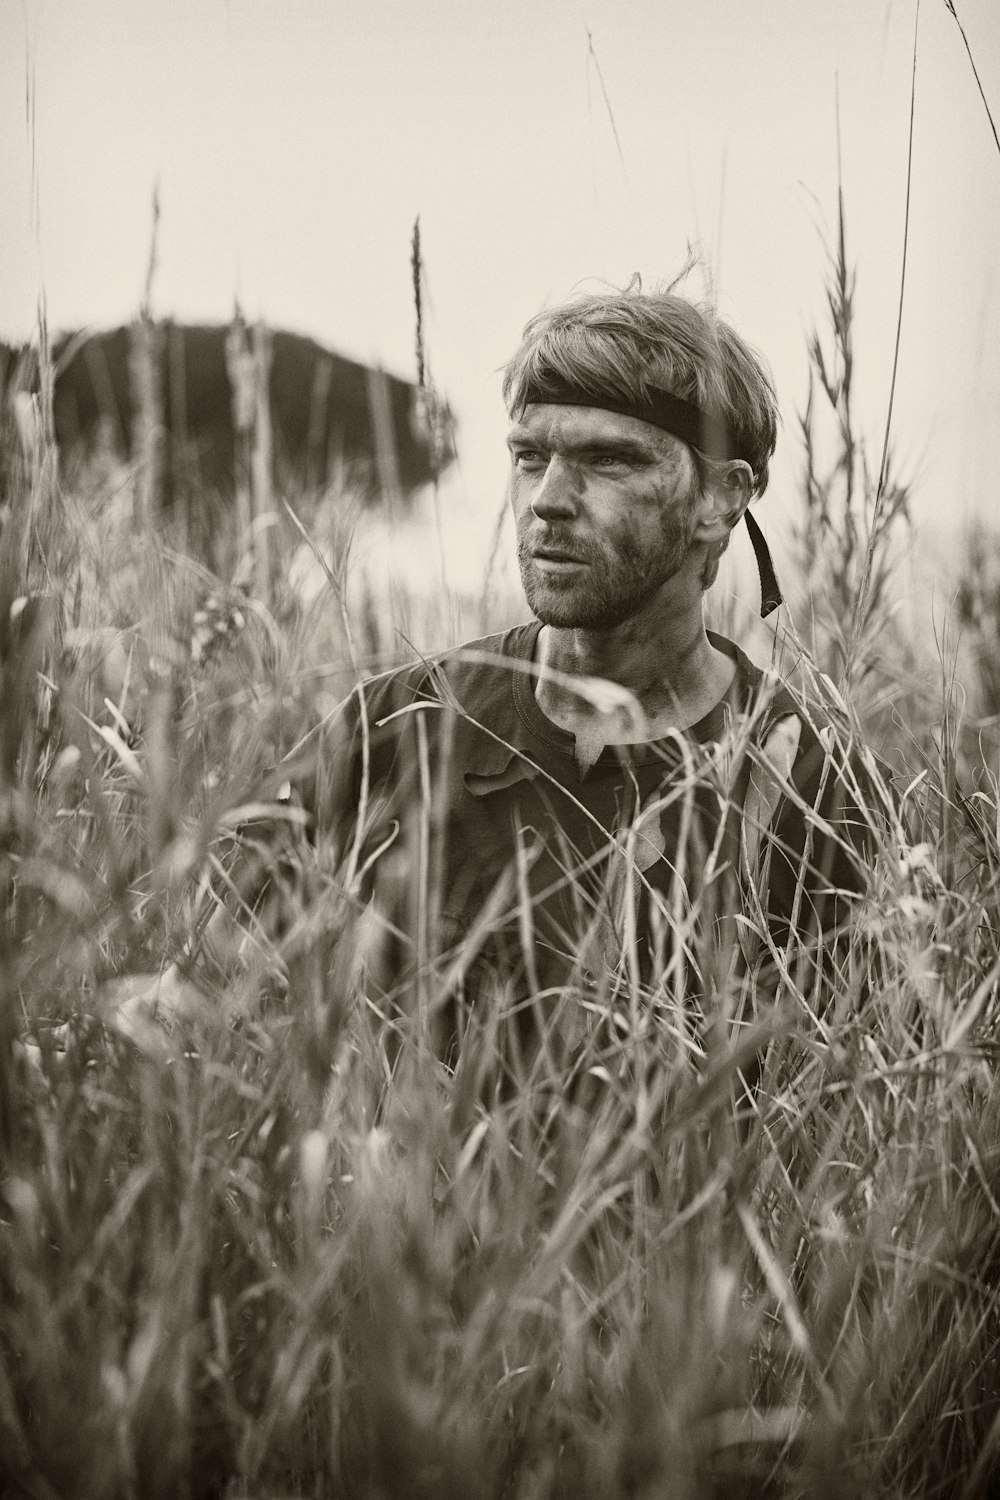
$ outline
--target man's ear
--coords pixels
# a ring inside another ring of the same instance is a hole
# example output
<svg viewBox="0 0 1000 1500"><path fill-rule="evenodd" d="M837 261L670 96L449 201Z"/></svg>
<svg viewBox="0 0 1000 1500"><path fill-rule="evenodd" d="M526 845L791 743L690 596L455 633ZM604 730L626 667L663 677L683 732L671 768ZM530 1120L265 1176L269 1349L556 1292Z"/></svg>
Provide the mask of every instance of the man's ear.
<svg viewBox="0 0 1000 1500"><path fill-rule="evenodd" d="M695 530L696 539L710 544L728 541L730 533L741 520L753 494L753 475L750 465L743 459L713 463L711 473L705 484L700 498L699 515Z"/></svg>

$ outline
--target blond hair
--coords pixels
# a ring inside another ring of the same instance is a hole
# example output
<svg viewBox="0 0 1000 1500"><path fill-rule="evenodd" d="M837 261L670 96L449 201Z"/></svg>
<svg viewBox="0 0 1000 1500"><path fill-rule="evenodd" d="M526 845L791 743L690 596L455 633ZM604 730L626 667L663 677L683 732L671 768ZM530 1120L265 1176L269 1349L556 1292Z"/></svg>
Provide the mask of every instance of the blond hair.
<svg viewBox="0 0 1000 1500"><path fill-rule="evenodd" d="M508 412L514 417L522 412L528 393L569 383L600 405L602 398L623 402L646 401L658 390L685 399L725 425L753 472L755 494L765 491L777 433L777 403L773 382L762 360L738 334L712 310L671 292L645 292L637 279L627 289L607 294L586 293L536 315L526 324L520 344L504 370L503 393ZM693 448L703 482L711 459Z"/></svg>

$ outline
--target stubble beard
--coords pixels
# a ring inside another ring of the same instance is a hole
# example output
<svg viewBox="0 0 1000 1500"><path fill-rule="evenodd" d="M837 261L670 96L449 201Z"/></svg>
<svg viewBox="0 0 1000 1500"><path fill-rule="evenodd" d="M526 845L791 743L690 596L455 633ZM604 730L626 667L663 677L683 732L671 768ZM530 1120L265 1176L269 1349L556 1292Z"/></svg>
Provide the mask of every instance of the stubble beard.
<svg viewBox="0 0 1000 1500"><path fill-rule="evenodd" d="M530 552L527 534L518 537L517 553L523 588L529 608L544 625L566 629L611 630L639 614L665 583L677 574L690 550L693 528L686 516L673 514L663 519L659 545L654 555L636 545L626 536L613 552L591 547L583 548L579 542L550 533L545 544L555 549L563 546L588 564L582 571L563 574L542 572Z"/></svg>

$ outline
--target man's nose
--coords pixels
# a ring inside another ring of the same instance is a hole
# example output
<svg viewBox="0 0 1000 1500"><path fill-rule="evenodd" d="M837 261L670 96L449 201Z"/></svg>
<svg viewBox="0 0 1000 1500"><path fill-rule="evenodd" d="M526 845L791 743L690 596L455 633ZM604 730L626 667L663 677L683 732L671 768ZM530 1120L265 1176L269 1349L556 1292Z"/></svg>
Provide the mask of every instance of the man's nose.
<svg viewBox="0 0 1000 1500"><path fill-rule="evenodd" d="M574 515L577 503L575 476L557 455L552 455L531 497L531 509L539 519L561 518Z"/></svg>

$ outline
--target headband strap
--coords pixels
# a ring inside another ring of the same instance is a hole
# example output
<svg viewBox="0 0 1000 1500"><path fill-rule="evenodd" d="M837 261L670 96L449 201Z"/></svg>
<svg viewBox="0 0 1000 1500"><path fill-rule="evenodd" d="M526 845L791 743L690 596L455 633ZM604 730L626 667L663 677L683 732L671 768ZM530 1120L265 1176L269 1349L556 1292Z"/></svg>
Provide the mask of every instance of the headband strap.
<svg viewBox="0 0 1000 1500"><path fill-rule="evenodd" d="M761 529L748 508L744 513L744 519L757 562L761 593L760 617L764 618L781 606L784 602L768 545Z"/></svg>
<svg viewBox="0 0 1000 1500"><path fill-rule="evenodd" d="M619 400L591 394L570 383L547 378L544 385L529 386L523 404L548 404L596 407L650 423L674 435L709 458L723 460L739 458L749 461L739 442L733 437L725 423L689 401L665 391L654 390L647 399Z"/></svg>
<svg viewBox="0 0 1000 1500"><path fill-rule="evenodd" d="M641 420L670 433L707 458L723 461L739 459L753 467L744 443L722 421L691 402L665 391L656 390L646 399L623 401L592 395L573 384L548 377L543 385L529 385L522 404L562 405L592 407ZM747 509L744 516L757 563L761 589L761 617L765 618L784 602L768 546L759 525Z"/></svg>

